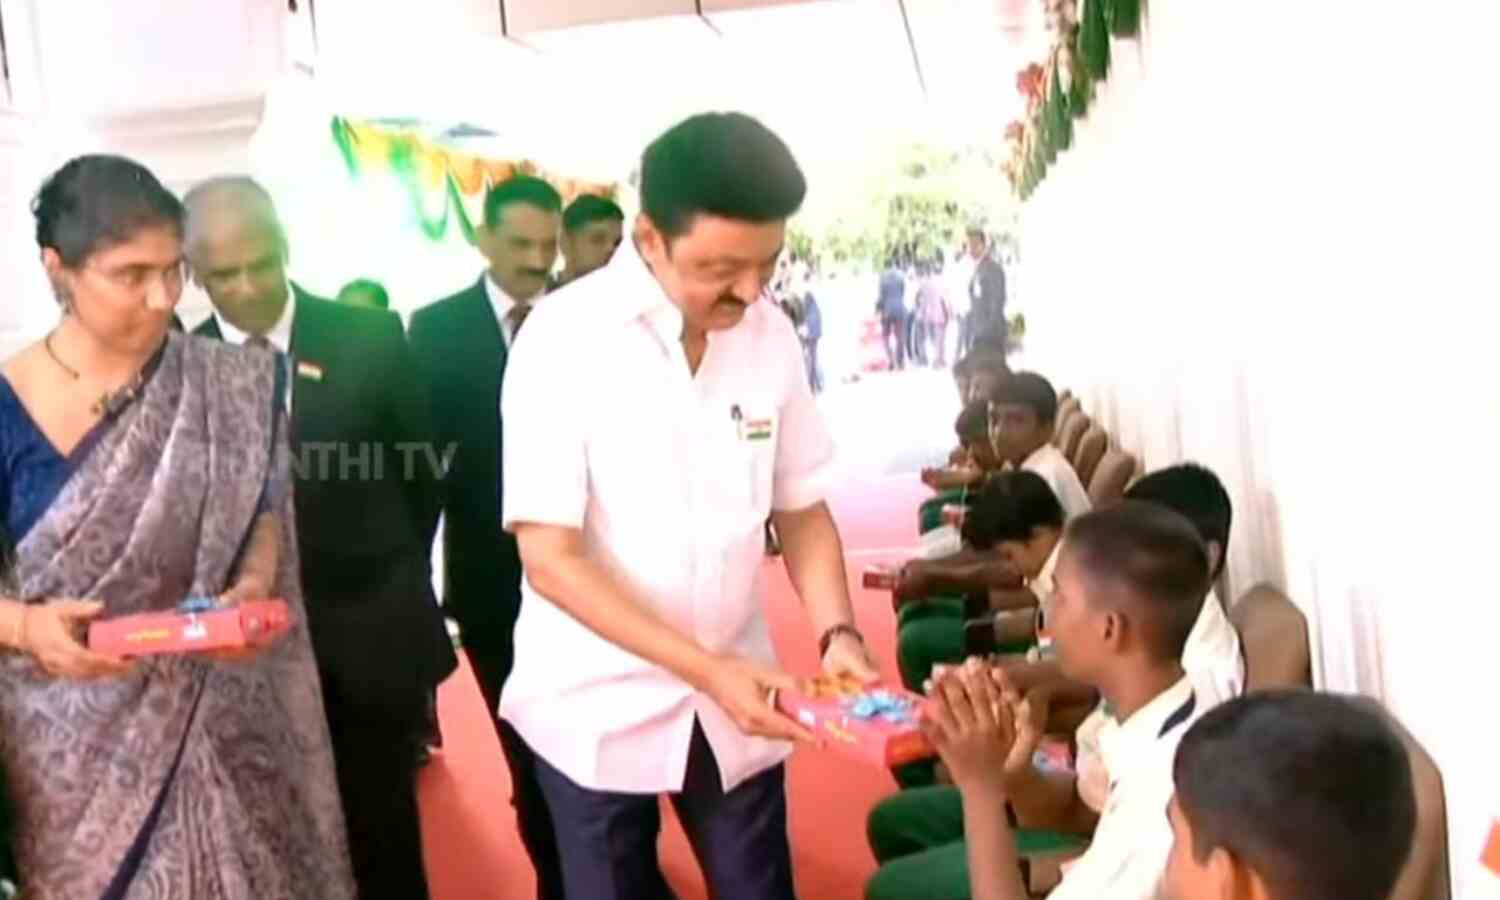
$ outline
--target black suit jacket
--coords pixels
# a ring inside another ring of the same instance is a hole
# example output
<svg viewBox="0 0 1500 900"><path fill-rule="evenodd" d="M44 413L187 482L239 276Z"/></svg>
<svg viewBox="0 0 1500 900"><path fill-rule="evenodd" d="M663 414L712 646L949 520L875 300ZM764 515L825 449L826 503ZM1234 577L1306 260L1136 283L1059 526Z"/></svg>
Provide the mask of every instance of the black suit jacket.
<svg viewBox="0 0 1500 900"><path fill-rule="evenodd" d="M310 627L328 702L366 709L381 718L405 721L422 715L427 691L453 671L457 664L431 586L430 548L439 513L438 470L423 449L433 442L428 398L413 368L398 316L389 312L341 305L308 294L294 286L296 302L290 346L293 367L290 435L294 464L296 526ZM217 317L211 315L194 333L221 338Z"/></svg>
<svg viewBox="0 0 1500 900"><path fill-rule="evenodd" d="M501 528L501 433L499 403L507 350L482 278L469 288L417 311L410 321L409 338L414 357L430 384L437 441L441 446L457 445L444 484L445 606L462 626L465 644L504 657L507 670L514 625L519 610L522 569L516 540Z"/></svg>
<svg viewBox="0 0 1500 900"><path fill-rule="evenodd" d="M987 255L976 267L971 283L971 315L974 319L973 330L976 336L992 329L997 329L1003 335L1007 329L1006 310L1006 282L1003 268L999 262Z"/></svg>

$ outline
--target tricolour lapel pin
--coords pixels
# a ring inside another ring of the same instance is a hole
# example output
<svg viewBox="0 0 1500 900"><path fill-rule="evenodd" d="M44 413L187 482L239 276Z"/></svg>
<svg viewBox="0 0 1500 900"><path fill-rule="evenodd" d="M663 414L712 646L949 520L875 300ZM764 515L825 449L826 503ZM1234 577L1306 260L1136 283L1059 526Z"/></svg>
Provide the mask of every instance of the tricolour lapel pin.
<svg viewBox="0 0 1500 900"><path fill-rule="evenodd" d="M321 382L324 376L324 371L322 367L314 363L300 360L296 364L296 373L298 377L305 378L312 381Z"/></svg>

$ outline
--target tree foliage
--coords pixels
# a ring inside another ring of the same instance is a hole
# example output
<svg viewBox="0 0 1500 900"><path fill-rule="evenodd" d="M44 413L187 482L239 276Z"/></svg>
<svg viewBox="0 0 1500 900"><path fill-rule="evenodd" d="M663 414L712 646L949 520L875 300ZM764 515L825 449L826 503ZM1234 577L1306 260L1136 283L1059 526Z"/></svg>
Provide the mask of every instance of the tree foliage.
<svg viewBox="0 0 1500 900"><path fill-rule="evenodd" d="M863 170L852 165L833 178L834 187L810 196L807 206L794 222L788 247L800 257L815 259L820 265L859 269L879 269L892 254L908 259L952 258L972 223L1005 240L1014 240L1015 209L1010 188L999 167L1000 148L972 147L954 149L918 144L894 147L869 159ZM813 180L815 185L830 186L830 181Z"/></svg>

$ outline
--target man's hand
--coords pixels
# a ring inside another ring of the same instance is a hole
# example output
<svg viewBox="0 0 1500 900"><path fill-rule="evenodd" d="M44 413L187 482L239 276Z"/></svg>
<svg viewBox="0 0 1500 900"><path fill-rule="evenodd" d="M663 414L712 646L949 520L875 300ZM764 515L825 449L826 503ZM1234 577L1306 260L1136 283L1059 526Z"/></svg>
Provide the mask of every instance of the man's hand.
<svg viewBox="0 0 1500 900"><path fill-rule="evenodd" d="M134 664L128 660L96 653L87 648L84 637L89 622L97 618L105 610L102 603L73 599L54 599L40 605L28 605L21 610L18 649L30 654L49 675L72 680L90 680L127 675L134 670Z"/></svg>
<svg viewBox="0 0 1500 900"><path fill-rule="evenodd" d="M702 688L730 717L742 732L751 736L810 743L816 740L812 732L775 708L773 704L774 691L795 690L797 681L785 673L745 658L725 656L716 658L712 663Z"/></svg>
<svg viewBox="0 0 1500 900"><path fill-rule="evenodd" d="M836 677L847 675L867 684L879 680L880 676L877 666L872 659L865 643L851 634L842 633L833 638L822 660L822 669L825 674Z"/></svg>
<svg viewBox="0 0 1500 900"><path fill-rule="evenodd" d="M937 680L922 726L959 789L1003 792L1005 769L1017 738L1013 711L987 667L974 658L961 667L947 672Z"/></svg>
<svg viewBox="0 0 1500 900"><path fill-rule="evenodd" d="M975 466L955 466L939 469L924 469L920 475L923 483L935 490L940 491L955 489L977 484L983 477L983 470Z"/></svg>

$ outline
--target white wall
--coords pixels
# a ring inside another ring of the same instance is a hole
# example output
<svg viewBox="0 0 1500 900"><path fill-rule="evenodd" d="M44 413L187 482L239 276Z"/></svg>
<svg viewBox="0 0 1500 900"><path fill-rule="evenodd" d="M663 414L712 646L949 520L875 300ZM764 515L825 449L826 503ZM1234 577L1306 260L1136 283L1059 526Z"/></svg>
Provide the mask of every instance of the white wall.
<svg viewBox="0 0 1500 900"><path fill-rule="evenodd" d="M1237 507L1228 578L1235 593L1264 578L1283 584L1313 622L1319 685L1381 696L1433 751L1447 778L1456 872L1470 870L1500 786L1494 768L1493 686L1497 683L1497 592L1487 562L1492 555L1498 472L1491 462L1500 425L1494 345L1500 289L1493 265L1500 130L1487 35L1500 26L1500 5L1480 0L1415 3L1270 1L1249 6L1208 0L1153 0L1145 42L1114 45L1115 72L1076 139L1025 208L1023 273L1028 287L1029 359L1040 370L1082 394L1086 408L1153 468L1187 457L1209 464L1229 483Z"/></svg>

